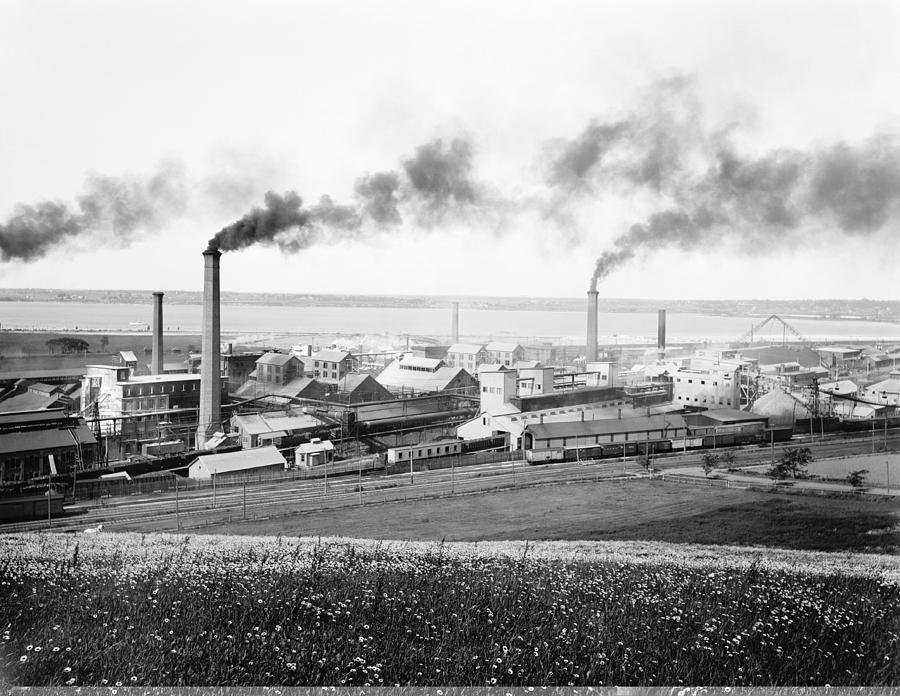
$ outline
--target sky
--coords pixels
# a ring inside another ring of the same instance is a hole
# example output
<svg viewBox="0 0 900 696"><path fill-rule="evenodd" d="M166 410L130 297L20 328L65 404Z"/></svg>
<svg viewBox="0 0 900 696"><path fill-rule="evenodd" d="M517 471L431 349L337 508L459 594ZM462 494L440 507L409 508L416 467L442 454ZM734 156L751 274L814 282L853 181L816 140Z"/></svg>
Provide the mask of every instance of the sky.
<svg viewBox="0 0 900 696"><path fill-rule="evenodd" d="M201 290L202 252L214 236L222 254L223 291L429 295L582 296L596 271L601 294L611 297L702 299L857 298L898 299L900 206L900 106L895 89L900 60L900 4L892 0L829 2L825 0L434 1L362 0L225 2L0 0L0 287Z"/></svg>

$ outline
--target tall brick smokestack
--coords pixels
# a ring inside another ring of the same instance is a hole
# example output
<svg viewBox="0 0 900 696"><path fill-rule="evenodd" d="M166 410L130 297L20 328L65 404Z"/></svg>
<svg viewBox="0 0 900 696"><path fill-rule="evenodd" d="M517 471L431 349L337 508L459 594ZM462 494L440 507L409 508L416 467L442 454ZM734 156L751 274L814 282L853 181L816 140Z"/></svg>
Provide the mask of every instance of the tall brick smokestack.
<svg viewBox="0 0 900 696"><path fill-rule="evenodd" d="M658 309L658 356L660 360L664 359L666 346L666 309Z"/></svg>
<svg viewBox="0 0 900 696"><path fill-rule="evenodd" d="M459 343L459 302L453 302L452 305L451 330L451 343L455 344Z"/></svg>
<svg viewBox="0 0 900 696"><path fill-rule="evenodd" d="M152 341L151 375L160 375L164 373L163 350L163 292L153 292Z"/></svg>
<svg viewBox="0 0 900 696"><path fill-rule="evenodd" d="M587 292L587 320L586 353L586 362L593 362L597 360L598 346L598 290L592 289Z"/></svg>
<svg viewBox="0 0 900 696"><path fill-rule="evenodd" d="M197 447L201 449L209 437L221 428L220 308L220 290L219 261L222 254L217 249L209 248L203 252L204 262L204 279L203 316L201 350L201 380Z"/></svg>

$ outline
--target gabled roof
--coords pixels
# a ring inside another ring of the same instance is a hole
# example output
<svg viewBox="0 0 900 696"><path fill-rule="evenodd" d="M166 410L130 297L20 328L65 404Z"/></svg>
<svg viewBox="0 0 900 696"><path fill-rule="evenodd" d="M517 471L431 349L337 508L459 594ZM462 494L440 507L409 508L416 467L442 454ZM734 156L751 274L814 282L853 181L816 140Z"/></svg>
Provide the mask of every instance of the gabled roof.
<svg viewBox="0 0 900 696"><path fill-rule="evenodd" d="M461 354L476 354L485 349L484 344L462 343L452 344L448 350L448 354L452 353Z"/></svg>
<svg viewBox="0 0 900 696"><path fill-rule="evenodd" d="M518 361L516 364L516 368L520 370L525 369L538 369L543 368L542 362L535 360L530 360L528 361Z"/></svg>
<svg viewBox="0 0 900 696"><path fill-rule="evenodd" d="M137 362L137 357L133 351L124 350L119 352L119 355L124 362Z"/></svg>
<svg viewBox="0 0 900 696"><path fill-rule="evenodd" d="M292 360L296 360L297 358L290 354L271 352L269 352L262 355L256 362L257 365L268 365L283 366Z"/></svg>
<svg viewBox="0 0 900 696"><path fill-rule="evenodd" d="M401 368L420 368L433 371L444 365L443 360L435 358L427 358L410 355L406 355L401 358L400 362Z"/></svg>
<svg viewBox="0 0 900 696"><path fill-rule="evenodd" d="M389 365L376 377L376 381L386 387L396 389L403 388L426 392L442 391L462 373L474 381L470 374L462 368L445 366L432 371L402 370L399 361L395 360Z"/></svg>
<svg viewBox="0 0 900 696"><path fill-rule="evenodd" d="M513 371L513 368L497 363L483 363L476 368L476 374L480 374L486 372L490 372Z"/></svg>
<svg viewBox="0 0 900 696"><path fill-rule="evenodd" d="M334 362L339 363L351 356L350 352L337 350L322 350L310 356L315 360Z"/></svg>
<svg viewBox="0 0 900 696"><path fill-rule="evenodd" d="M521 345L517 343L501 342L489 342L486 347L487 351L500 352L513 352L519 349L523 349Z"/></svg>
<svg viewBox="0 0 900 696"><path fill-rule="evenodd" d="M304 443L298 446L295 451L298 453L303 454L334 450L334 444L329 440L324 440L326 441Z"/></svg>
<svg viewBox="0 0 900 696"><path fill-rule="evenodd" d="M199 463L209 472L215 474L221 474L256 468L280 465L284 467L286 463L284 458L274 446L267 446L258 448L226 453L205 455L196 459L191 463L191 467Z"/></svg>

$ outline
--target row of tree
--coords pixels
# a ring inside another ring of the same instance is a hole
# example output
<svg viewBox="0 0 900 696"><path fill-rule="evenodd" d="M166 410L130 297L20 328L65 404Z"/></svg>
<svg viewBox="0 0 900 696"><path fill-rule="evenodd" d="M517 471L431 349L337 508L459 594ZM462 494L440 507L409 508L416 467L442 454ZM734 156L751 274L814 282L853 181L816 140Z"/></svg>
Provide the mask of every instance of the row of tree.
<svg viewBox="0 0 900 696"><path fill-rule="evenodd" d="M809 447L790 447L785 449L780 460L773 465L767 472L768 476L776 480L795 479L802 479L808 476L808 466L813 460L813 456ZM709 452L704 453L701 461L704 472L707 476L720 464L730 467L734 465L737 458L734 452L727 450L721 453ZM863 488L866 484L865 480L869 470L861 469L849 473L844 479L855 488Z"/></svg>

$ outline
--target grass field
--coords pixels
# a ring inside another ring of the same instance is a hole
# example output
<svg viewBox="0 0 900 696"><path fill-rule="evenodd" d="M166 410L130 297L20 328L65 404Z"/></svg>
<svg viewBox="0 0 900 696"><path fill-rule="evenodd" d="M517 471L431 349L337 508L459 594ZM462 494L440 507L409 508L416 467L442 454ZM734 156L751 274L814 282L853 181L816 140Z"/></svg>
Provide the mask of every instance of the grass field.
<svg viewBox="0 0 900 696"><path fill-rule="evenodd" d="M797 549L874 551L883 553L900 552L900 504L895 500L876 501L765 493L641 480L622 483L609 482L543 486L443 498L358 506L251 521L237 521L197 530L206 533L265 535L342 536L361 538L464 541L521 539L598 540L653 540L684 543L761 545ZM137 531L157 531L154 523L131 525Z"/></svg>
<svg viewBox="0 0 900 696"><path fill-rule="evenodd" d="M868 558L843 556L831 569L832 555L809 553L748 556L739 549L698 550L687 547L599 542L574 548L430 545L403 547L267 538L107 535L34 535L0 537L0 675L11 685L403 685L642 685L713 684L752 685L890 685L900 682L897 607L900 585L897 571Z"/></svg>

